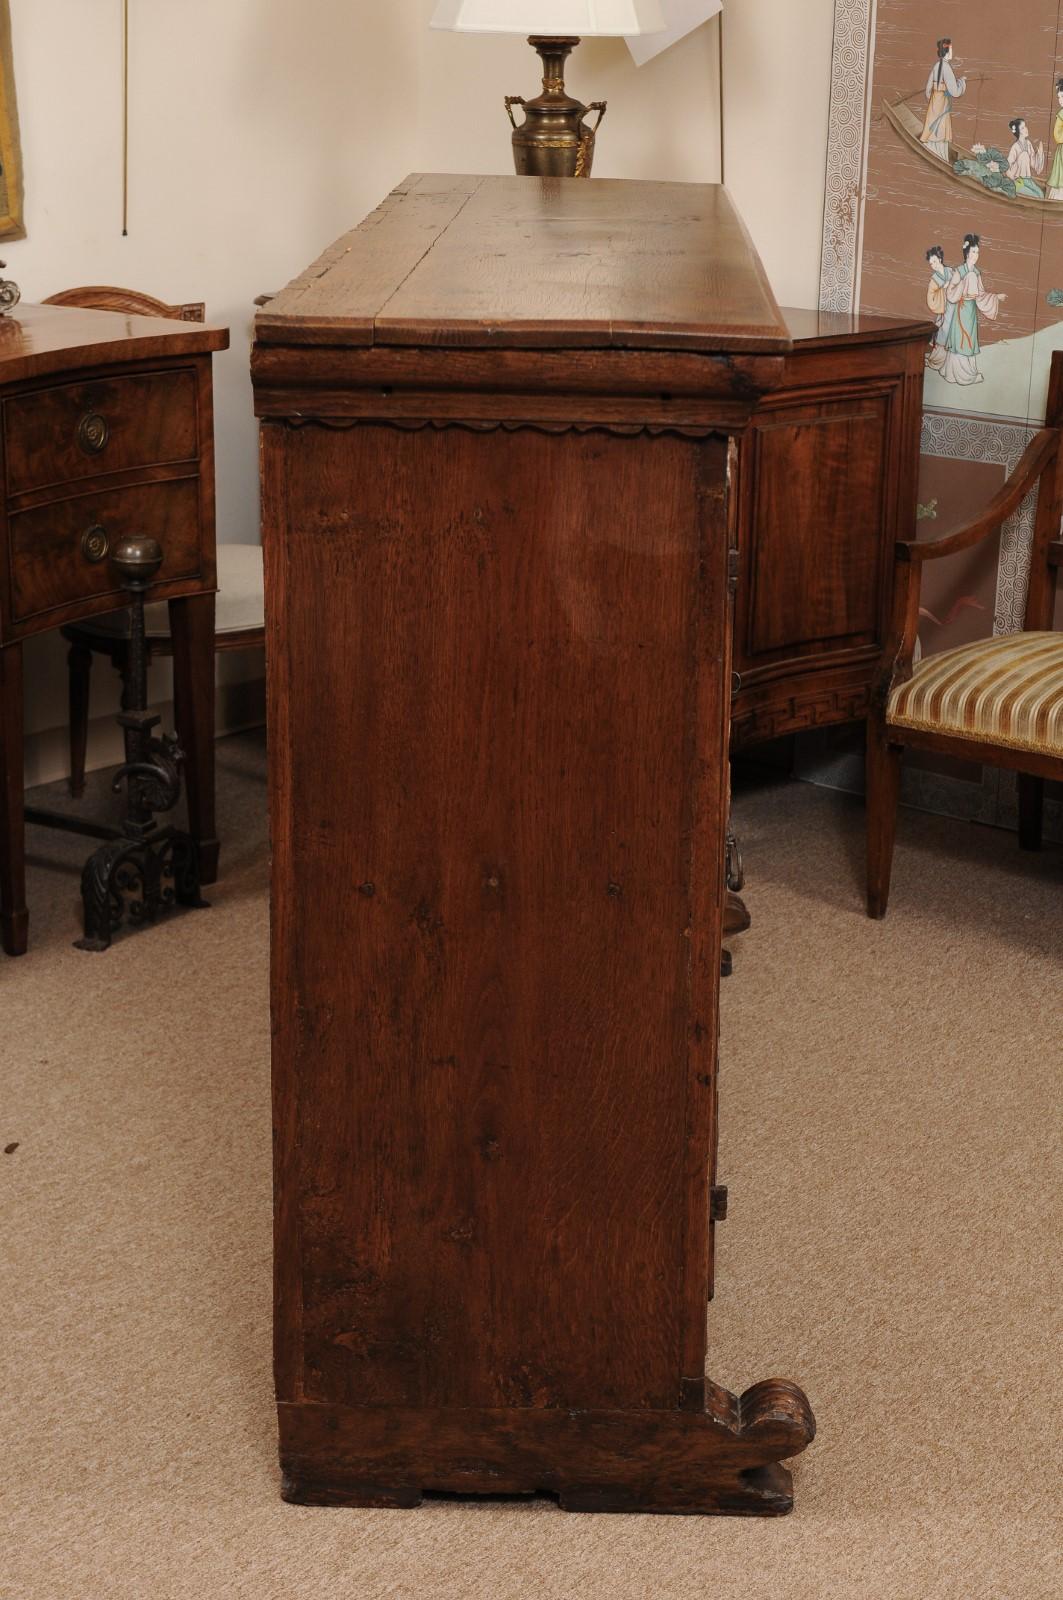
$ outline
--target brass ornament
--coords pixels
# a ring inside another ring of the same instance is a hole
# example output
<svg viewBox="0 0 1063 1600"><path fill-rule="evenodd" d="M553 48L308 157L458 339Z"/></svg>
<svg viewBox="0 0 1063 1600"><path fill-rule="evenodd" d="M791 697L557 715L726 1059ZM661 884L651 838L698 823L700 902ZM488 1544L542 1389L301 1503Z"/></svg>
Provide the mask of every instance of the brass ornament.
<svg viewBox="0 0 1063 1600"><path fill-rule="evenodd" d="M565 89L564 72L566 59L580 39L572 37L530 36L529 42L540 56L543 66L543 93L527 102L522 96L506 96L504 104L514 131L512 137L515 167L517 174L544 177L590 177L593 162L596 132L607 110L607 102L593 102L588 106L569 95ZM513 106L523 107L525 118L519 125L513 114ZM597 112L597 120L593 127L583 120L592 112Z"/></svg>
<svg viewBox="0 0 1063 1600"><path fill-rule="evenodd" d="M17 305L21 298L21 291L18 285L12 281L0 278L0 316L10 311ZM0 260L0 270L6 269L6 263Z"/></svg>
<svg viewBox="0 0 1063 1600"><path fill-rule="evenodd" d="M82 452L87 455L95 455L101 453L107 445L110 435L109 426L105 418L97 413L88 413L80 419L77 429L77 443Z"/></svg>
<svg viewBox="0 0 1063 1600"><path fill-rule="evenodd" d="M98 564L105 559L109 551L109 538L106 530L102 525L94 524L84 531L81 541L81 548L84 559L91 564Z"/></svg>

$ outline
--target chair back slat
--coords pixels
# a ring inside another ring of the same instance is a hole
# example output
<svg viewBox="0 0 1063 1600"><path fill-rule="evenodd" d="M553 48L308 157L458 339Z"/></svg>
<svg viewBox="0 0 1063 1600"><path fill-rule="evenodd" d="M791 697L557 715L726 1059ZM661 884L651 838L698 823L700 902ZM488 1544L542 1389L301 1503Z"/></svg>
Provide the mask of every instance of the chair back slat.
<svg viewBox="0 0 1063 1600"><path fill-rule="evenodd" d="M192 322L205 321L205 304L200 302L171 305L141 292L117 287L97 285L76 287L59 292L47 298L43 304L112 311L133 315L145 315Z"/></svg>
<svg viewBox="0 0 1063 1600"><path fill-rule="evenodd" d="M1063 351L1054 351L1051 359L1049 384L1046 407L1045 421L1047 426L1063 426Z"/></svg>
<svg viewBox="0 0 1063 1600"><path fill-rule="evenodd" d="M1029 633L1051 630L1054 618L1059 566L1051 560L1051 550L1060 540L1061 522L1063 518L1063 450L1057 450L1055 457L1047 464L1041 480L1031 553L1030 573L1023 629ZM1063 423L1063 351L1053 353L1046 411L1048 419L1058 427Z"/></svg>

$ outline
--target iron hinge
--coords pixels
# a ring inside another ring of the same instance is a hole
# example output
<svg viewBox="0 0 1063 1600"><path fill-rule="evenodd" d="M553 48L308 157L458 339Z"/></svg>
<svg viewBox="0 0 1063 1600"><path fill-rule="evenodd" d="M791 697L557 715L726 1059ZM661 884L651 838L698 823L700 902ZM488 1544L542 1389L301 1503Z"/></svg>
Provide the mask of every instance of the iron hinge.
<svg viewBox="0 0 1063 1600"><path fill-rule="evenodd" d="M726 1220L728 1211L728 1188L724 1186L716 1186L711 1189L710 1204L710 1220L714 1223Z"/></svg>
<svg viewBox="0 0 1063 1600"><path fill-rule="evenodd" d="M728 589L733 596L736 592L739 578L739 551L735 547L728 551Z"/></svg>

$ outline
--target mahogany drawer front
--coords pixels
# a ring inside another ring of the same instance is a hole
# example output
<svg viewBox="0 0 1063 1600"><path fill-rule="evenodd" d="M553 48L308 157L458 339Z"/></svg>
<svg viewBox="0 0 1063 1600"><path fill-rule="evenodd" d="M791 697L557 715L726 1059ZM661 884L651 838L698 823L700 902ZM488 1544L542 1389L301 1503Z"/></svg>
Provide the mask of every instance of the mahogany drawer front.
<svg viewBox="0 0 1063 1600"><path fill-rule="evenodd" d="M146 484L72 498L14 514L9 518L12 619L18 623L63 606L114 592L120 605L121 593L108 557L122 538L136 534L151 534L163 547L164 558L158 582L196 576L200 569L200 489L198 477Z"/></svg>
<svg viewBox="0 0 1063 1600"><path fill-rule="evenodd" d="M7 492L9 496L126 469L194 460L198 453L196 382L191 368L153 373L127 375L84 383L67 384L9 398L4 403L4 433L7 463Z"/></svg>

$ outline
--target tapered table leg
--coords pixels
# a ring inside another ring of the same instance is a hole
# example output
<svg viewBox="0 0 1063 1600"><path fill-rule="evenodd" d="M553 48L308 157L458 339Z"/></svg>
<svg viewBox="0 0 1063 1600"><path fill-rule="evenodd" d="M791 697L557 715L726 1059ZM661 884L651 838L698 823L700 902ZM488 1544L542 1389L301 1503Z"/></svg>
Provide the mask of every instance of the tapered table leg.
<svg viewBox="0 0 1063 1600"><path fill-rule="evenodd" d="M189 830L199 849L200 881L205 885L216 882L220 847L216 831L215 804L215 596L210 594L171 601L169 606L174 666L175 728L185 756L184 775L188 801Z"/></svg>
<svg viewBox="0 0 1063 1600"><path fill-rule="evenodd" d="M16 643L0 651L0 941L7 955L17 956L26 953L28 938L28 913L25 897L24 760L23 740L24 730L22 646Z"/></svg>
<svg viewBox="0 0 1063 1600"><path fill-rule="evenodd" d="M1019 816L1019 843L1024 850L1037 851L1041 849L1042 841L1045 782L1044 778L1035 775L1019 773L1017 777Z"/></svg>

